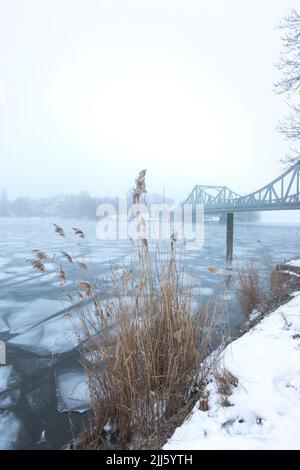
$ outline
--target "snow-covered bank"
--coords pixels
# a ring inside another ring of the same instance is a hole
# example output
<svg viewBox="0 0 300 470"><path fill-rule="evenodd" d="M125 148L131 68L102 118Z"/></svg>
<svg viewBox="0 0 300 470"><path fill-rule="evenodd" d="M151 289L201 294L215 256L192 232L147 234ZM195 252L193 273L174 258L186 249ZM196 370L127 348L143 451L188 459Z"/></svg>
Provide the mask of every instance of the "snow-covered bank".
<svg viewBox="0 0 300 470"><path fill-rule="evenodd" d="M205 389L208 393L208 411L201 411L197 402L191 415L166 443L164 449L300 449L300 292L295 292L291 300L266 317L247 333L226 347L221 357L221 365L238 378L238 385L231 387L231 394L228 396L226 406L222 406L222 398L219 394L217 380L213 377Z"/></svg>

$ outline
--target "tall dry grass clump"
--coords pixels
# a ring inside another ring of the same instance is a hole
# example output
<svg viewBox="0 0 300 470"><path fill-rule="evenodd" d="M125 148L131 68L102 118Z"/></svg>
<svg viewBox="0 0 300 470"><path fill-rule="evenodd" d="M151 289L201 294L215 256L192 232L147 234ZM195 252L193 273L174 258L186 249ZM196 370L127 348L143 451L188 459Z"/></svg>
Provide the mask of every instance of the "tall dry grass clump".
<svg viewBox="0 0 300 470"><path fill-rule="evenodd" d="M299 289L299 277L290 272L286 263L274 265L269 259L263 259L264 264L261 265L260 272L254 261L250 259L245 265L238 265L236 269L237 275L237 280L236 291L240 306L243 312L248 316L255 310L259 310L261 315L272 311L284 302L288 300L290 293ZM258 318L256 315L254 318Z"/></svg>
<svg viewBox="0 0 300 470"><path fill-rule="evenodd" d="M166 264L161 264L159 275L155 275L147 248L143 247L141 253L141 265L138 270L123 274L121 281L113 279L113 302L108 301L104 309L100 308L97 314L98 325L83 316L88 346L82 350L83 363L88 374L94 419L93 428L85 434L78 447L96 448L114 446L118 448L140 448L145 440L159 430L163 422L169 419L186 405L192 391L203 379L206 372L201 365L207 353L211 332L216 318L214 314L209 315L207 310L203 309L195 316L191 316L190 293L183 291L178 278L175 259L172 255ZM95 329L106 332L100 338L94 334ZM109 325L105 322L109 311ZM123 289L120 295L121 284Z"/></svg>
<svg viewBox="0 0 300 470"><path fill-rule="evenodd" d="M147 440L157 434L165 423L187 404L194 390L198 390L206 372L202 363L207 354L213 328L217 317L216 311L209 314L208 310L203 308L198 314L192 315L190 288L182 285L179 271L176 262L176 236L171 236L168 256L157 253L154 259L150 255L147 239L141 237L136 243L136 258L138 262L125 271L112 273L109 284L110 288L108 295L96 304L92 316L82 316L86 340L82 353L82 361L88 375L93 415L92 425L77 443L77 448L141 448ZM133 191L133 203L138 204L141 195L146 192L144 169L137 177ZM144 219L137 213L139 232L143 234Z"/></svg>
<svg viewBox="0 0 300 470"><path fill-rule="evenodd" d="M263 300L263 293L260 279L258 269L254 261L249 261L244 265L237 265L237 286L236 291L237 295L242 311L248 316L252 313L254 309L258 308L261 304Z"/></svg>
<svg viewBox="0 0 300 470"><path fill-rule="evenodd" d="M271 295L277 299L280 299L289 289L288 284L289 284L286 279L286 277L283 272L279 270L274 267L273 267L270 274L270 291Z"/></svg>
<svg viewBox="0 0 300 470"><path fill-rule="evenodd" d="M203 362L208 353L212 333L220 311L216 308L212 311L205 307L192 314L191 287L183 283L182 270L177 267L176 244L177 238L175 233L170 238L169 249L161 255L159 251L150 254L145 228L146 222L136 207L135 215L139 235L133 245L134 249L132 265L127 269L113 268L105 284L105 290L93 279L88 279L88 268L85 257L75 263L74 254L64 251L52 261L57 263L57 273L62 291L67 286L68 270L76 265L80 272L76 292L67 293L68 298L74 305L74 311L80 311L80 327L78 333L78 340L82 363L87 373L92 412L90 426L75 442L75 449L141 449L148 442L159 441L159 446L163 444L162 431L180 410L188 411L199 395L208 372ZM132 195L134 204L139 204L140 198L146 191L145 176L147 170L142 170L136 179ZM30 261L35 269L44 271L44 263L50 258L38 249ZM55 232L61 237L67 236L61 227L54 225ZM84 233L76 227L73 234L85 241Z"/></svg>

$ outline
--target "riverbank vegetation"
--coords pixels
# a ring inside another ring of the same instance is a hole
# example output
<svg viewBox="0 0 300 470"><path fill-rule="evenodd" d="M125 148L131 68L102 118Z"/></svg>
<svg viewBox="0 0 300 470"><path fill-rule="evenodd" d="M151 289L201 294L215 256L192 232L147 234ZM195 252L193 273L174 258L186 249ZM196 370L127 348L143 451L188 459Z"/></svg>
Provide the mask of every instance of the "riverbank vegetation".
<svg viewBox="0 0 300 470"><path fill-rule="evenodd" d="M73 305L73 312L79 311L80 327L76 326L81 362L86 372L91 406L90 424L74 442L74 449L129 449L160 448L185 419L197 401L201 410L205 411L208 405L205 389L208 378L212 375L216 378L224 406L230 406L229 395L237 383L236 378L220 366L219 359L224 343L220 340L218 351L210 356L213 360L206 360L211 352L212 339L220 316L225 313L223 293L210 306L194 302L195 280L184 272L184 262L177 252L177 236L173 233L168 243L152 252L140 226L140 237L132 245L132 252L129 266L123 268L118 265L112 266L110 275L103 279L91 276L87 256L83 252L79 257L70 250L51 256L40 250L34 250L30 264L37 270L43 272L50 261L56 263L60 289ZM253 261L243 266L235 266L236 280L236 292L241 309L246 315L244 332L256 321L260 319L276 304L280 303L299 282L298 276L286 276L282 270L270 268L269 285L262 282L260 272ZM145 172L141 172L135 182L133 193L133 202L138 202L141 195L145 192ZM77 291L68 291L68 267L78 268ZM85 234L78 228L73 229L81 244L85 242ZM58 236L66 237L63 228L55 224L54 229ZM218 272L218 269L208 268L208 272ZM227 343L234 338L227 338Z"/></svg>
<svg viewBox="0 0 300 470"><path fill-rule="evenodd" d="M300 288L300 276L296 273L290 270L288 263L275 266L274 265L268 266L267 277L267 282L265 282L259 269L255 261L251 260L243 265L237 265L236 271L237 275L236 291L240 306L242 311L248 316L252 315L254 310L267 311L285 302L289 293Z"/></svg>
<svg viewBox="0 0 300 470"><path fill-rule="evenodd" d="M193 315L192 310L190 288L182 285L172 251L168 260L152 262L146 247L140 247L138 269L132 269L118 278L114 275L111 294L105 309L96 308L96 324L83 314L82 319L85 328L87 345L82 348L82 359L89 378L89 385L93 415L93 424L78 441L76 448L144 448L149 441L161 439L162 428L166 428L166 423L174 423L174 417L184 409L189 409L201 393L201 386L205 381L208 371L203 362L207 355L212 333L218 316L218 309L210 310L205 306ZM95 330L105 331L100 344L98 336L93 334ZM107 313L109 317L110 328L107 322Z"/></svg>

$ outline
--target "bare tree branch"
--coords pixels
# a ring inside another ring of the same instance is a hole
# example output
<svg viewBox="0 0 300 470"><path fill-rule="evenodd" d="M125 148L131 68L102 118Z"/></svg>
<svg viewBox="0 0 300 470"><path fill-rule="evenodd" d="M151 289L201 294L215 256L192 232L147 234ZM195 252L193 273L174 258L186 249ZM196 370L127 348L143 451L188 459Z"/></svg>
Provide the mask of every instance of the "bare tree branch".
<svg viewBox="0 0 300 470"><path fill-rule="evenodd" d="M282 78L274 84L276 93L281 94L286 94L288 99L293 101L289 105L291 109L291 113L278 123L277 129L284 135L285 139L299 144L300 136L300 105L297 103L300 97L300 16L296 10L292 10L290 15L286 16L277 28L285 32L281 38L282 42L282 49L279 61L276 66L282 73ZM295 148L291 149L292 154L286 156L285 164L293 164L300 159L300 152Z"/></svg>

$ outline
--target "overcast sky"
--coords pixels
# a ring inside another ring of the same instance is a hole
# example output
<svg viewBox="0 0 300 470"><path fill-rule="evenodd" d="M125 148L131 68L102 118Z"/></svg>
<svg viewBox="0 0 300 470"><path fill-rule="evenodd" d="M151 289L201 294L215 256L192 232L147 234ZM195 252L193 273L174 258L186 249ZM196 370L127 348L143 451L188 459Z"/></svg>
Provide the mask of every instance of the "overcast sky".
<svg viewBox="0 0 300 470"><path fill-rule="evenodd" d="M0 187L6 187L11 198L19 195L44 196L61 192L77 193L85 189L94 195L122 194L127 190L138 170L148 168L147 188L153 192L166 191L166 195L178 199L184 199L195 184L225 184L242 194L258 189L282 172L280 162L289 146L275 128L278 119L289 111L283 96L275 96L272 85L279 73L274 67L280 48L280 32L274 28L292 7L300 9L300 2L294 0L20 0L0 0Z"/></svg>

